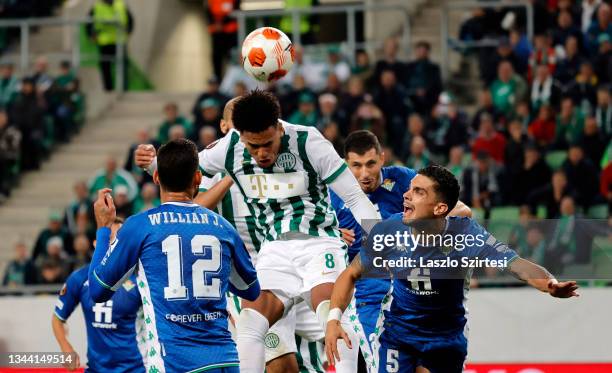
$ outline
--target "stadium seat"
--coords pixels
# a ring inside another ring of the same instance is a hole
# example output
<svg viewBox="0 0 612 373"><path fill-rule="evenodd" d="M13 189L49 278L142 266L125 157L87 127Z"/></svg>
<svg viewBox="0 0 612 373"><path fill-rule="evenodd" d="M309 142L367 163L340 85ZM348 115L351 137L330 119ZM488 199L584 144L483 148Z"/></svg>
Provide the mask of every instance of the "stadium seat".
<svg viewBox="0 0 612 373"><path fill-rule="evenodd" d="M545 219L547 215L547 210L546 206L542 205L538 205L537 208L536 217L540 219Z"/></svg>
<svg viewBox="0 0 612 373"><path fill-rule="evenodd" d="M502 220L514 222L514 221L518 220L520 211L518 207L512 206L506 206L502 207L496 207L492 208L491 213L491 220Z"/></svg>
<svg viewBox="0 0 612 373"><path fill-rule="evenodd" d="M588 210L587 216L588 218L597 219L607 219L608 217L608 206L605 204L598 204L600 205L595 205L590 207Z"/></svg>
<svg viewBox="0 0 612 373"><path fill-rule="evenodd" d="M545 157L546 163L554 170L556 170L560 168L565 160L567 156L567 152L565 151L553 151L548 153L547 153Z"/></svg>

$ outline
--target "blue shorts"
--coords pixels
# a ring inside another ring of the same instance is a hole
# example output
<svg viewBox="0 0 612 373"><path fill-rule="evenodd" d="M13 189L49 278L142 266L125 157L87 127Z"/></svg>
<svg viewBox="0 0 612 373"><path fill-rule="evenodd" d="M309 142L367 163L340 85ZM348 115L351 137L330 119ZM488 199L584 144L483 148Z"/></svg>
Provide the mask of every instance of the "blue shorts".
<svg viewBox="0 0 612 373"><path fill-rule="evenodd" d="M377 363L379 373L414 373L419 365L426 368L432 373L462 373L467 353L467 338L462 334L442 338L404 339L400 339L390 336L388 332L383 332L379 338L380 345Z"/></svg>

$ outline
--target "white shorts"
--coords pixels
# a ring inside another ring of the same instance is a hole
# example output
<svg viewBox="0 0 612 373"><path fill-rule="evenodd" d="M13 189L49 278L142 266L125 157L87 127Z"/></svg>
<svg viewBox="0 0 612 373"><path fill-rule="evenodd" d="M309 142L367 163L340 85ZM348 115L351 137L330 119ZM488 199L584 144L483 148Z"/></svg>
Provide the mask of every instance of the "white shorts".
<svg viewBox="0 0 612 373"><path fill-rule="evenodd" d="M296 335L309 342L322 341L324 338L324 332L319 323L315 313L309 308L305 302L301 302L290 308L289 312L273 325L269 330L265 338L265 348L266 362L270 361L286 354L298 352L298 347L296 343ZM229 326L233 339L236 340L235 327L235 323L238 319L241 308L241 299L233 294L227 293L227 308L231 316ZM325 360L324 356L320 355L318 360ZM308 361L313 360L309 356Z"/></svg>
<svg viewBox="0 0 612 373"><path fill-rule="evenodd" d="M311 289L321 284L334 282L347 265L347 251L344 242L337 238L329 237L311 237L304 239L278 240L264 243L258 254L256 269L259 282L262 290L269 290L277 296L285 306L285 313L287 313L292 304L305 300L311 306L310 293Z"/></svg>

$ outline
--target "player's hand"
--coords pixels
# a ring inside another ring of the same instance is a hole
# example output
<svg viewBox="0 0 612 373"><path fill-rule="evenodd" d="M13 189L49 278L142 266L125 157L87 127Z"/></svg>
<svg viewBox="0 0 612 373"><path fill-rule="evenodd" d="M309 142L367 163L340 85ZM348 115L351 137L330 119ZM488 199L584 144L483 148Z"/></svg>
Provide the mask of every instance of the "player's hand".
<svg viewBox="0 0 612 373"><path fill-rule="evenodd" d="M578 286L576 281L558 282L554 280L550 280L548 284L548 291L551 296L558 298L565 298L578 297L579 295L577 292Z"/></svg>
<svg viewBox="0 0 612 373"><path fill-rule="evenodd" d="M80 358L78 354L73 348L70 344L61 348L63 353L70 354L71 354L70 358L70 362L66 361L63 366L68 370L73 371L79 368L81 364L80 363Z"/></svg>
<svg viewBox="0 0 612 373"><path fill-rule="evenodd" d="M355 240L355 234L354 230L343 228L339 228L340 231L342 235L341 234L341 239L349 246L351 246Z"/></svg>
<svg viewBox="0 0 612 373"><path fill-rule="evenodd" d="M152 163L156 155L156 152L154 146L150 144L140 144L136 149L134 153L135 164L140 168L148 168Z"/></svg>
<svg viewBox="0 0 612 373"><path fill-rule="evenodd" d="M341 359L338 351L337 344L339 339L343 339L346 344L349 348L352 348L351 340L347 334L340 325L340 321L336 320L332 320L327 323L327 328L325 336L325 350L327 357L328 364L335 365L335 360L340 361Z"/></svg>
<svg viewBox="0 0 612 373"><path fill-rule="evenodd" d="M98 228L105 227L111 227L115 220L116 216L116 210L111 194L112 190L108 188L98 190L98 197L94 204L94 212L96 223Z"/></svg>

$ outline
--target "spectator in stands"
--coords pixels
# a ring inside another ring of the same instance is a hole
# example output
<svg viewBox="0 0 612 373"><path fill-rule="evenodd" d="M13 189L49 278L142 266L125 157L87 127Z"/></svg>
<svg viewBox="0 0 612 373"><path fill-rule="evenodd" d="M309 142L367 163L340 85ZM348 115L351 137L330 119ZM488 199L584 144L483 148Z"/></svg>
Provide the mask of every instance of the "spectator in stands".
<svg viewBox="0 0 612 373"><path fill-rule="evenodd" d="M9 196L11 187L14 181L18 166L21 142L21 133L13 126L9 125L7 113L2 109L0 109L0 203Z"/></svg>
<svg viewBox="0 0 612 373"><path fill-rule="evenodd" d="M34 265L37 269L38 273L42 276L44 265L50 261L55 261L59 264L60 276L66 277L70 270L70 265L67 254L64 249L64 243L60 237L54 236L47 241L46 250L34 260ZM39 282L46 282L43 276L39 278Z"/></svg>
<svg viewBox="0 0 612 373"><path fill-rule="evenodd" d="M597 76L594 73L591 62L585 61L580 65L580 69L578 74L575 78L573 83L568 88L568 92L584 113L591 113L596 103L596 93L598 82Z"/></svg>
<svg viewBox="0 0 612 373"><path fill-rule="evenodd" d="M366 100L361 103L355 111L351 119L350 132L358 130L368 130L374 133L378 138L380 142L386 144L385 137L385 120L382 111L370 100Z"/></svg>
<svg viewBox="0 0 612 373"><path fill-rule="evenodd" d="M130 145L124 166L125 170L130 173L138 184L138 185L142 185L146 182L152 181L152 177L141 169L135 166L134 159L134 152L138 145L143 144L151 144L157 149L160 144L156 140L151 138L148 128L142 128L138 130L137 135L136 141Z"/></svg>
<svg viewBox="0 0 612 373"><path fill-rule="evenodd" d="M583 59L579 52L579 38L572 36L566 37L565 46L565 54L564 58L560 59L555 70L555 78L560 84L563 90L567 90L568 84L572 83L579 72L580 66L583 61Z"/></svg>
<svg viewBox="0 0 612 373"><path fill-rule="evenodd" d="M525 66L521 62L514 52L510 40L506 37L500 38L499 44L495 52L492 56L487 56L485 60L481 61L480 65L481 67L481 76L487 86L495 80L499 65L503 61L507 61L511 63L513 68L517 73L522 74L525 72Z"/></svg>
<svg viewBox="0 0 612 373"><path fill-rule="evenodd" d="M331 142L334 148L338 154L342 157L344 156L344 139L340 133L339 128L336 122L330 121L325 124L322 128L321 132L326 139Z"/></svg>
<svg viewBox="0 0 612 373"><path fill-rule="evenodd" d="M397 78L393 70L388 69L381 72L379 86L374 95L374 102L381 110L385 118L389 144L393 149L397 155L402 151L401 147L405 129L405 122L411 108L409 100L404 90L398 83Z"/></svg>
<svg viewBox="0 0 612 373"><path fill-rule="evenodd" d="M590 159L593 164L599 169L607 144L602 133L599 129L596 121L594 117L588 117L585 122L584 128L584 132L581 139L586 158Z"/></svg>
<svg viewBox="0 0 612 373"><path fill-rule="evenodd" d="M217 140L217 131L214 127L208 126L204 126L206 127L201 128L198 139L198 143L197 144L200 151L204 149Z"/></svg>
<svg viewBox="0 0 612 373"><path fill-rule="evenodd" d="M530 83L534 76L536 68L541 65L546 65L549 69L549 74L554 75L557 62L557 58L555 50L551 45L551 41L550 37L544 34L539 34L534 37L534 49L529 59L528 80Z"/></svg>
<svg viewBox="0 0 612 373"><path fill-rule="evenodd" d="M113 66L116 62L117 52L117 48L123 48L123 60L124 72L123 76L124 88L127 87L128 76L127 73L128 67L127 48L126 47L128 34L133 30L133 18L129 10L123 0L96 0L88 15L94 20L93 24L87 26L87 33L95 42L98 47L99 55L99 65L105 90L109 91L113 89L113 80L112 72ZM108 22L112 20L117 21L119 25Z"/></svg>
<svg viewBox="0 0 612 373"><path fill-rule="evenodd" d="M572 144L569 149L568 156L562 167L567 177L569 185L578 192L578 197L575 201L586 210L592 205L596 198L599 184L598 179L598 169L589 159L584 156L584 151L579 144Z"/></svg>
<svg viewBox="0 0 612 373"><path fill-rule="evenodd" d="M462 146L453 146L449 152L449 162L446 167L450 170L457 179L462 186L462 178L465 167L463 159L464 159L464 150Z"/></svg>
<svg viewBox="0 0 612 373"><path fill-rule="evenodd" d="M499 64L498 71L498 78L491 86L491 93L493 100L494 107L498 110L498 112L506 117L510 117L513 111L514 106L516 102L520 102L525 96L527 88L523 79L515 73L510 62L504 61Z"/></svg>
<svg viewBox="0 0 612 373"><path fill-rule="evenodd" d="M560 208L560 215L556 221L555 227L550 239L547 249L548 254L545 259L546 268L551 268L553 271L562 272L564 266L575 263L576 247L576 222L577 216L575 202L571 196L565 196L561 199Z"/></svg>
<svg viewBox="0 0 612 373"><path fill-rule="evenodd" d="M17 96L11 107L9 115L13 122L22 134L21 159L22 169L27 170L38 169L43 155L43 140L45 135L45 131L43 119L45 111L45 103L36 93L34 89L34 82L28 78L22 79L21 91Z"/></svg>
<svg viewBox="0 0 612 373"><path fill-rule="evenodd" d="M603 85L597 90L597 105L594 112L594 116L596 119L597 125L600 131L607 141L612 137L612 101L610 91L611 87Z"/></svg>
<svg viewBox="0 0 612 373"><path fill-rule="evenodd" d="M347 87L347 92L341 96L339 112L340 111L342 117L347 118L344 120L349 120L357 110L357 109L365 100L366 96L365 91L364 82L361 78L354 76L349 79ZM344 136L348 136L349 129L348 122L343 123L339 122L341 134Z"/></svg>
<svg viewBox="0 0 612 373"><path fill-rule="evenodd" d="M307 92L303 92L298 99L298 109L289 116L288 122L302 125L315 127L318 122L318 115L316 111L315 96Z"/></svg>
<svg viewBox="0 0 612 373"><path fill-rule="evenodd" d="M193 134L193 128L191 123L184 117L179 114L179 109L177 104L173 102L168 102L164 107L164 113L165 119L160 126L157 141L161 144L168 142L168 133L171 127L175 125L179 125L183 127L185 131L186 137L192 138Z"/></svg>
<svg viewBox="0 0 612 373"><path fill-rule="evenodd" d="M529 251L525 251L525 247L527 246L527 231L529 227L533 221L533 217L528 207L529 206L521 206L519 210L519 216L518 223L513 226L510 232L508 239L508 245L509 245L519 251L522 257L529 257Z"/></svg>
<svg viewBox="0 0 612 373"><path fill-rule="evenodd" d="M508 196L512 204L521 205L527 203L527 198L530 192L546 185L549 181L551 177L551 172L550 168L542 157L538 148L533 143L526 146L524 153L524 164L516 179L512 183L512 187L511 192Z"/></svg>
<svg viewBox="0 0 612 373"><path fill-rule="evenodd" d="M198 124L203 122L202 111L202 103L207 99L211 98L215 99L219 104L217 106L224 107L229 98L227 97L219 91L219 79L215 76L213 76L208 79L207 84L207 88L205 92L199 95L194 104L192 110L192 114L194 118L193 122L199 131Z"/></svg>
<svg viewBox="0 0 612 373"><path fill-rule="evenodd" d="M136 214L148 210L152 208L157 207L161 204L157 187L154 183L145 183L142 187L139 197L135 201L133 210L134 214Z"/></svg>
<svg viewBox="0 0 612 373"><path fill-rule="evenodd" d="M75 237L73 243L75 254L73 258L71 258L71 272L80 268L87 264L91 261L92 252L91 251L91 243L87 235L81 234Z"/></svg>
<svg viewBox="0 0 612 373"><path fill-rule="evenodd" d="M524 163L524 152L527 145L528 138L523 131L523 127L521 122L517 120L514 120L509 123L508 128L509 137L508 137L504 151L504 157L506 170L506 174L511 186L522 170ZM515 188L511 187L512 191Z"/></svg>
<svg viewBox="0 0 612 373"><path fill-rule="evenodd" d="M200 105L200 111L201 115L199 121L197 118L194 127L195 134L199 134L200 129L206 126L211 126L219 130L219 124L221 117L221 102L215 98L211 97L202 101Z"/></svg>
<svg viewBox="0 0 612 373"><path fill-rule="evenodd" d="M556 132L556 127L554 113L552 107L547 104L542 104L539 110L537 118L529 125L528 132L531 137L535 140L538 145L545 148L554 143Z"/></svg>
<svg viewBox="0 0 612 373"><path fill-rule="evenodd" d="M597 18L590 25L586 33L586 37L587 46L591 55L597 54L599 37L602 35L608 35L608 40L612 39L612 19L610 5L603 3L598 7L596 14Z"/></svg>
<svg viewBox="0 0 612 373"><path fill-rule="evenodd" d="M236 19L231 14L233 11L240 10L240 0L209 0L206 9L209 23L208 30L212 40L212 51L213 69L216 76L223 76L223 68L224 64L229 58L229 53L232 48L236 46L237 42L237 38L238 24Z"/></svg>
<svg viewBox="0 0 612 373"><path fill-rule="evenodd" d="M370 81L374 73L374 71L371 65L369 56L367 52L362 49L358 49L355 53L355 64L351 70L351 76L355 76L358 77L364 81Z"/></svg>
<svg viewBox="0 0 612 373"><path fill-rule="evenodd" d="M31 77L31 78L35 85L36 91L39 93L47 92L51 88L54 83L54 79L48 72L48 61L46 56L39 56L36 60L34 66L34 72Z"/></svg>
<svg viewBox="0 0 612 373"><path fill-rule="evenodd" d="M415 54L415 59L407 64L404 79L404 83L407 89L407 92L414 105L415 109L421 114L429 114L437 101L439 96L442 91L442 83L440 69L438 65L430 61L429 56L431 48L430 43L423 41L416 43Z"/></svg>
<svg viewBox="0 0 612 373"><path fill-rule="evenodd" d="M533 118L530 110L530 106L529 102L525 101L519 101L515 106L514 114L513 112L510 117L510 121L517 121L521 123L522 127L522 132L527 134L527 129Z"/></svg>
<svg viewBox="0 0 612 373"><path fill-rule="evenodd" d="M351 68L349 64L344 59L339 46L333 45L328 48L327 53L327 62L324 70L324 74L328 77L329 82L329 76L333 74L336 77L340 84L343 84L347 82L351 74Z"/></svg>
<svg viewBox="0 0 612 373"><path fill-rule="evenodd" d="M318 119L317 128L322 129L327 123L334 122L338 127L338 123L347 121L343 114L338 109L338 100L336 96L330 93L326 93L319 96L318 100L320 113Z"/></svg>
<svg viewBox="0 0 612 373"><path fill-rule="evenodd" d="M306 85L305 77L301 75L296 75L293 79L292 84L292 88L286 92L280 95L279 99L281 106L281 112L286 116L290 115L298 110L299 101L300 97L304 94L308 94L314 97L315 93Z"/></svg>
<svg viewBox="0 0 612 373"><path fill-rule="evenodd" d="M492 117L495 123L499 123L500 117L497 110L493 104L491 92L486 88L479 91L478 98L478 108L472 120L471 125L471 132L477 133L481 122L481 116L488 115Z"/></svg>
<svg viewBox="0 0 612 373"><path fill-rule="evenodd" d="M59 72L58 76L53 80L57 88L63 89L67 89L68 85L73 82L76 78L75 72L73 70L70 61L61 61L59 67Z"/></svg>
<svg viewBox="0 0 612 373"><path fill-rule="evenodd" d="M0 65L0 107L4 108L6 109L15 99L18 93L19 89L19 81L14 74L14 67L12 63L8 62L5 62Z"/></svg>
<svg viewBox="0 0 612 373"><path fill-rule="evenodd" d="M406 166L410 167L416 170L426 167L432 163L431 159L431 155L427 149L425 141L422 136L416 136L412 138L410 149L410 155L405 162Z"/></svg>
<svg viewBox="0 0 612 373"><path fill-rule="evenodd" d="M41 263L39 270L39 274L37 283L41 285L59 285L65 282L65 280L67 277L67 271L64 265L62 260L53 258L49 258Z"/></svg>
<svg viewBox="0 0 612 373"><path fill-rule="evenodd" d="M332 94L336 96L340 96L343 92L343 86L336 74L332 73L331 73L327 75L327 77L326 84L324 88L320 93L324 94L327 93Z"/></svg>
<svg viewBox="0 0 612 373"><path fill-rule="evenodd" d="M522 250L519 251L521 256L535 263L542 265L544 265L546 256L546 241L545 236L540 227L536 224L527 227L525 246L520 247Z"/></svg>
<svg viewBox="0 0 612 373"><path fill-rule="evenodd" d="M68 206L65 211L64 218L64 227L73 235L75 235L77 231L77 215L81 212L85 212L89 217L92 222L94 217L93 212L93 202L89 197L89 191L85 181L78 181L73 185L74 199Z"/></svg>
<svg viewBox="0 0 612 373"><path fill-rule="evenodd" d="M514 53L518 59L520 66L517 71L524 73L527 69L529 58L532 52L532 47L531 42L525 33L517 29L514 29L510 31L509 37L510 39L510 44L512 45Z"/></svg>
<svg viewBox="0 0 612 373"><path fill-rule="evenodd" d="M109 188L114 189L121 185L127 188L128 201L133 201L137 194L138 187L134 179L131 174L122 169L117 167L117 161L113 156L109 156L106 160L104 168L98 170L89 181L89 192L92 197L97 194L97 191L104 188Z"/></svg>
<svg viewBox="0 0 612 373"><path fill-rule="evenodd" d="M601 4L603 0L583 0L581 3L582 8L581 11L581 31L586 34L589 29L591 25L597 18L597 9Z"/></svg>
<svg viewBox="0 0 612 373"><path fill-rule="evenodd" d="M461 200L466 202L470 207L485 210L485 218L489 217L491 207L500 205L502 202L502 189L503 185L502 176L502 169L489 156L486 152L480 152L477 156L473 166L466 168L462 177Z"/></svg>
<svg viewBox="0 0 612 373"><path fill-rule="evenodd" d="M531 105L534 112L538 111L541 105L548 104L556 108L559 102L560 88L557 82L555 82L547 65L539 65L536 69L535 76L532 82L531 89Z"/></svg>
<svg viewBox="0 0 612 373"><path fill-rule="evenodd" d="M448 153L450 147L458 145L466 145L468 138L468 118L466 113L459 109L452 96L447 93L442 93L437 104L433 110L431 120L426 129L426 134L430 144L429 148L435 155L445 157Z"/></svg>
<svg viewBox="0 0 612 373"><path fill-rule="evenodd" d="M506 146L506 140L504 136L495 130L493 119L490 115L485 114L481 116L481 120L477 136L472 146L472 153L474 160L479 153L483 152L487 154L496 162L500 164L504 164L504 153Z"/></svg>
<svg viewBox="0 0 612 373"><path fill-rule="evenodd" d="M377 84L379 84L382 73L386 70L392 70L399 81L403 83L406 65L401 61L399 61L397 56L399 49L399 41L397 37L389 37L384 42L382 59L378 60L374 70L373 81ZM361 80L365 82L365 79Z"/></svg>
<svg viewBox="0 0 612 373"><path fill-rule="evenodd" d="M18 241L15 246L14 258L8 263L3 280L3 286L16 287L34 283L36 279L36 274L35 269L28 257L26 244L22 241Z"/></svg>
<svg viewBox="0 0 612 373"><path fill-rule="evenodd" d="M123 185L119 185L113 189L113 200L116 208L117 216L126 219L133 214L133 205L132 201L129 196L129 191L127 186Z"/></svg>
<svg viewBox="0 0 612 373"><path fill-rule="evenodd" d="M600 83L608 84L611 82L612 72L612 45L610 37L606 34L603 34L598 37L599 47L597 55L593 58L593 62L595 71Z"/></svg>
<svg viewBox="0 0 612 373"><path fill-rule="evenodd" d="M555 147L561 149L567 149L570 144L579 142L582 138L584 130L584 117L581 111L575 109L572 97L565 97L561 102L560 113L556 120L556 124Z"/></svg>
<svg viewBox="0 0 612 373"><path fill-rule="evenodd" d="M406 129L402 144L402 151L398 154L401 159L407 159L410 155L410 149L413 137L420 136L425 137L425 125L422 117L418 113L414 112L409 115L406 121Z"/></svg>
<svg viewBox="0 0 612 373"><path fill-rule="evenodd" d="M609 214L612 212L612 161L602 170L600 184L600 192L604 199L607 201Z"/></svg>
<svg viewBox="0 0 612 373"><path fill-rule="evenodd" d="M557 19L557 27L553 31L552 38L553 42L553 46L557 48L565 48L567 38L571 36L572 37L576 38L579 43L579 49L582 50L583 49L581 43L582 37L582 33L580 29L575 25L573 21L572 14L567 10L563 10L558 13Z"/></svg>
<svg viewBox="0 0 612 373"><path fill-rule="evenodd" d="M52 211L49 217L49 222L47 227L40 232L37 238L32 251L32 260L36 260L38 256L45 253L47 249L47 245L49 240L54 237L58 237L61 241L61 246L69 253L73 252L71 245L72 241L72 238L69 232L63 227L61 214L55 211Z"/></svg>
<svg viewBox="0 0 612 373"><path fill-rule="evenodd" d="M471 42L481 40L486 34L489 30L487 28L486 12L484 8L474 8L471 13L471 17L462 23L459 33L459 40L466 42Z"/></svg>
<svg viewBox="0 0 612 373"><path fill-rule="evenodd" d="M75 220L75 224L76 228L72 236L82 235L86 235L92 242L95 238L96 234L96 228L93 220L91 220L90 216L87 211L82 209L77 212Z"/></svg>
<svg viewBox="0 0 612 373"><path fill-rule="evenodd" d="M553 174L550 182L546 185L532 191L528 194L527 201L533 214L535 214L538 205L543 204L546 208L546 219L552 219L559 217L559 208L562 198L569 195L576 196L576 192L568 182L566 174L563 170L556 170Z"/></svg>

